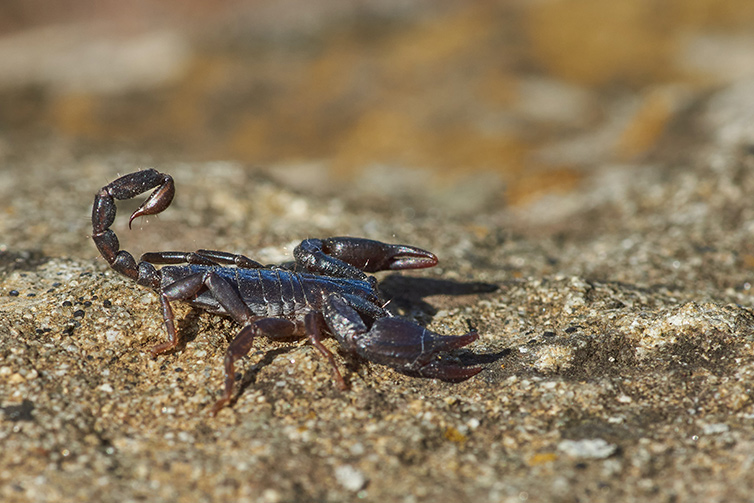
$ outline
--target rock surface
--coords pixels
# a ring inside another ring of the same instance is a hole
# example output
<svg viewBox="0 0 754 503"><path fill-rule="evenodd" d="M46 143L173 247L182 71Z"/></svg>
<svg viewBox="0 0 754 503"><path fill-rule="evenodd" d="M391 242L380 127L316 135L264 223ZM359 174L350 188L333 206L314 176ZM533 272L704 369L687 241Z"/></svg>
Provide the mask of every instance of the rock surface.
<svg viewBox="0 0 754 503"><path fill-rule="evenodd" d="M513 211L482 212L469 217L408 207L399 198L386 204L358 205L358 194L322 198L299 193L232 163L167 164L159 167L177 178L177 201L167 212L126 230L127 202L115 227L126 250L217 248L242 252L266 262L285 260L302 236L348 234L415 244L436 251L443 262L433 270L380 277L397 310L443 333L462 333L472 324L482 338L458 358L485 366L485 372L459 385L406 377L377 365L346 363L353 389L337 392L326 364L309 344L260 342L239 368L242 386L237 401L213 419L207 415L220 390L223 353L236 327L228 320L183 308L178 311L183 342L178 351L152 359L147 350L164 339L157 297L108 269L87 237L92 193L107 180L139 165L127 156L103 154L81 163L49 154L14 160L2 175L12 202L4 207L0 320L1 488L4 501L136 500L140 499L265 501L350 500L458 501L463 499L540 501L615 498L626 500L732 500L748 498L754 445L752 270L754 266L751 153L718 147L678 167L637 166L613 168L592 185L530 208L529 219Z"/></svg>
<svg viewBox="0 0 754 503"><path fill-rule="evenodd" d="M550 69L551 77L517 76L515 99L504 93L507 75L483 72L498 53L489 45L470 70L481 93L458 94L448 82L421 97L416 123L404 123L407 98L439 69L468 60L478 42L498 41L499 28L482 1L466 16L428 16L408 35L392 24L387 39L361 34L356 48L337 43L350 35L328 30L308 74L331 84L345 78L336 62L370 53L369 74L396 86L385 111L381 86L361 88L352 80L340 90L351 99L362 90L374 107L353 112L350 100L332 102L332 86L296 86L318 124L330 117L337 131L297 121L301 105L260 86L270 107L272 130L259 130L269 116L218 124L253 142L230 154L215 143L202 161L180 149L207 131L193 122L206 99L215 99L216 121L244 100L222 86L246 70L246 83L258 78L236 62L193 60L212 70L149 99L137 93L113 100L51 93L39 117L55 120L55 135L0 127L0 500L5 502L118 501L393 501L446 503L462 501L749 501L754 487L754 238L754 96L749 68L732 60L698 57L721 45L740 57L750 39L696 34L686 45L685 64L717 75L711 86L688 77L683 86L664 84L627 95L591 89L614 79L668 78L669 48L683 30L665 32L645 22L652 2L634 2L624 24L606 26L634 41L647 40L662 54L651 60L638 42L616 56L615 49L593 47L596 62L619 60L621 64L582 67L556 53L563 39L588 42L601 34L563 23L562 2L543 2L523 17L532 36L534 67ZM377 275L394 311L442 333L459 334L475 326L481 339L451 357L485 367L480 375L458 384L411 378L380 366L345 358L327 341L352 388L338 392L326 363L310 344L261 341L238 366L237 400L213 418L208 413L220 393L224 352L237 328L231 321L181 306L177 310L182 341L177 351L153 358L148 350L165 339L157 295L110 271L88 238L94 192L120 174L152 166L176 178L175 203L163 214L126 225L137 201L121 202L114 229L128 251L218 249L242 253L267 264L289 260L294 246L307 236L353 235L415 245L435 252L442 260L436 269ZM25 116L34 95L3 90L0 125ZM131 132L137 147L107 141L129 129L111 118L121 113L144 129ZM525 147L504 141L513 123L541 133ZM423 60L422 70L401 86L394 75ZM300 153L344 132L350 134L301 159ZM579 0L578 15L601 9L602 1ZM178 148L167 152L147 145L176 137ZM238 161L209 161L205 158L264 159L263 169ZM449 32L462 34L438 53L436 42ZM492 89L505 95L497 115L491 112ZM139 113L159 107L158 117L129 115L134 98ZM333 174L349 163L357 170L340 179ZM271 161L300 139L290 158ZM391 54L406 56L396 71ZM277 134L290 126L293 132L276 143ZM181 99L198 108L177 108ZM496 160L500 170L481 169ZM278 69L270 58L257 63ZM379 164L371 156L393 158Z"/></svg>

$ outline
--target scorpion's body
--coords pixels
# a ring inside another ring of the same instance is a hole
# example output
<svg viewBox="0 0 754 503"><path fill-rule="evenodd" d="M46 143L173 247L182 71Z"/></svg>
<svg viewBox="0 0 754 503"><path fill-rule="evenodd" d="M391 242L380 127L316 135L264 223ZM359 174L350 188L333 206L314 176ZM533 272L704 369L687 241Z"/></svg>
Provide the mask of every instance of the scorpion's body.
<svg viewBox="0 0 754 503"><path fill-rule="evenodd" d="M365 305L371 305L375 312L383 311L378 304L380 299L369 282L357 279L332 277L292 271L280 268L268 268L250 269L194 265L166 266L159 270L162 274L161 283L162 288L166 288L178 280L194 274L204 275L209 272L214 272L230 284L235 285L242 300L256 317L278 317L301 323L308 312L323 310L323 300L333 293L353 298L363 299ZM218 315L229 315L227 311L208 290L203 290L193 298L184 300L196 307Z"/></svg>
<svg viewBox="0 0 754 503"><path fill-rule="evenodd" d="M321 343L325 335L334 336L343 350L410 375L457 381L473 376L480 371L480 367L463 367L442 358L447 351L462 347L477 339L475 330L460 336L444 336L430 331L407 320L391 316L385 309L374 278L364 274L370 272L431 267L438 262L432 253L411 246L390 244L366 239L345 237L304 240L294 251L295 262L278 266L265 266L244 256L220 251L200 250L193 252L146 252L138 263L130 253L121 249L116 235L110 228L116 218L115 200L129 199L155 189L132 215L129 224L135 217L160 213L170 205L174 194L174 182L171 176L150 169L123 176L102 188L96 195L92 213L93 239L101 254L114 270L155 291L160 297L168 340L150 350L155 355L174 349L178 340L171 303L180 300L210 312L229 316L242 327L230 344L225 356L225 384L223 396L212 409L213 415L231 400L235 374L234 364L237 359L247 354L258 335L280 340L305 335L330 364L340 389L347 388L330 351Z"/></svg>

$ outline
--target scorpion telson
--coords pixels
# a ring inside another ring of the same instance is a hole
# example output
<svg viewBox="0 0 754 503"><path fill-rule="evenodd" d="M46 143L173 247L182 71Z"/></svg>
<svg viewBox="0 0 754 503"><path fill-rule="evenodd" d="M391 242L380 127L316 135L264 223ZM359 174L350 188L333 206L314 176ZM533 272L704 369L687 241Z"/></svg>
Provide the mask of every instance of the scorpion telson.
<svg viewBox="0 0 754 503"><path fill-rule="evenodd" d="M242 255L210 250L153 252L143 254L138 263L130 253L120 249L116 234L110 229L116 214L115 200L124 200L154 190L130 217L129 226L136 217L161 213L171 204L175 191L172 176L148 169L123 176L102 188L95 197L92 214L92 237L100 253L114 270L159 294L168 340L150 349L154 356L175 348L178 343L175 320L171 305L172 301L184 301L213 313L229 316L242 327L225 352L223 394L211 410L212 416L233 399L234 362L249 352L256 336L283 339L306 336L314 347L327 359L339 388L348 389L332 354L321 341L325 335L333 336L344 351L412 376L434 378L454 382L467 379L481 371L481 366L463 367L443 357L446 352L465 346L479 338L475 330L459 336L440 335L407 320L393 316L385 310L375 279L365 274L379 271L426 268L436 265L438 260L434 254L412 246L392 244L361 238L343 237L304 240L294 251L295 262L278 266L265 266Z"/></svg>

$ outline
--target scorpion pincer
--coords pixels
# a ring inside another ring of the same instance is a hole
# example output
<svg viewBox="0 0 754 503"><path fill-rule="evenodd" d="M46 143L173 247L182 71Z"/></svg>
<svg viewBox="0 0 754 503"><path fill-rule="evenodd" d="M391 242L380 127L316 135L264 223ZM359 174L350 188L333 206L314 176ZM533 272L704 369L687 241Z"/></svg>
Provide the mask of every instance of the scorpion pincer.
<svg viewBox="0 0 754 503"><path fill-rule="evenodd" d="M434 254L415 247L350 237L304 240L293 251L295 262L276 266L266 266L242 255L210 250L187 252L172 251L144 253L138 263L130 253L120 249L116 234L110 229L116 214L115 200L129 199L154 190L130 217L129 226L136 217L158 214L171 204L175 191L173 178L150 168L123 176L102 188L95 196L92 214L93 242L113 270L158 293L168 340L152 348L153 356L172 350L179 342L171 302L183 301L210 312L230 317L242 327L229 344L224 361L224 392L210 412L214 415L233 398L234 363L249 352L256 337L261 336L279 340L305 336L330 364L336 383L340 389L348 389L331 353L321 341L327 335L335 337L344 352L387 366L407 375L456 382L470 378L482 370L479 366L463 367L443 357L446 352L466 346L478 338L476 330L457 336L440 335L405 319L393 316L385 309L375 278L365 274L386 270L418 269L435 266L439 260Z"/></svg>

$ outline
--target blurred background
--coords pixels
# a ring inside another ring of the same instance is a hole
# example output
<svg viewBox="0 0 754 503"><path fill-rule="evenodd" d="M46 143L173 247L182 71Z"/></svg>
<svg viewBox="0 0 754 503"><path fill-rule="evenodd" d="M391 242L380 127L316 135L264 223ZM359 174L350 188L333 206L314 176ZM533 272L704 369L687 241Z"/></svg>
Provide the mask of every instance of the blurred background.
<svg viewBox="0 0 754 503"><path fill-rule="evenodd" d="M464 196L446 199L462 213L500 205L524 206L546 194L573 190L597 169L607 165L648 161L663 143L662 156L682 156L697 136L711 134L688 116L707 95L734 82L754 78L754 3L749 0L497 0L174 0L125 2L114 0L4 0L0 5L0 157L33 147L39 140L58 142L77 152L130 150L147 153L157 159L239 161L296 189L322 193L354 186L389 195L433 193L437 204L450 193Z"/></svg>

